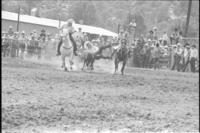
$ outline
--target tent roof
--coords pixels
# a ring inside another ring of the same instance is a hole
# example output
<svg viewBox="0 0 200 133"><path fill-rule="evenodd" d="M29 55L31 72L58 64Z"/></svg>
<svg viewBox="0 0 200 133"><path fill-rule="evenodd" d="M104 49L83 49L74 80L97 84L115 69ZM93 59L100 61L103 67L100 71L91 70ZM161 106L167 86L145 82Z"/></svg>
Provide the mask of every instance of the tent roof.
<svg viewBox="0 0 200 133"><path fill-rule="evenodd" d="M58 28L59 24L59 21L57 20L49 19L45 18L41 18L33 16L25 15L20 15L20 22L30 23L35 24L47 26ZM107 36L117 37L118 35L115 33L105 29L98 27L91 26L78 24L74 24L75 30L78 30L79 27L82 28L82 31L87 33L94 34L102 35ZM18 15L17 13L8 12L6 11L2 11L2 19L10 20L15 21L17 21ZM61 21L61 25L65 23L64 21Z"/></svg>

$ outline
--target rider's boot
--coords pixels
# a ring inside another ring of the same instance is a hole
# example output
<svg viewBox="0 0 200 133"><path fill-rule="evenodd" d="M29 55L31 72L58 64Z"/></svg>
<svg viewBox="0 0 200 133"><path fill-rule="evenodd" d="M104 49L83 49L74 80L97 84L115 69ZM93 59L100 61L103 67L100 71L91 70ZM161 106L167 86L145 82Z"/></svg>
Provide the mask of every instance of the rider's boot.
<svg viewBox="0 0 200 133"><path fill-rule="evenodd" d="M57 48L57 52L56 56L62 55L61 54L60 49L62 42L62 38L59 43Z"/></svg>
<svg viewBox="0 0 200 133"><path fill-rule="evenodd" d="M73 50L74 48L73 52L75 56L79 55L77 53L77 46L75 41L73 37L72 38L72 33L69 33L69 36L71 41L73 45Z"/></svg>

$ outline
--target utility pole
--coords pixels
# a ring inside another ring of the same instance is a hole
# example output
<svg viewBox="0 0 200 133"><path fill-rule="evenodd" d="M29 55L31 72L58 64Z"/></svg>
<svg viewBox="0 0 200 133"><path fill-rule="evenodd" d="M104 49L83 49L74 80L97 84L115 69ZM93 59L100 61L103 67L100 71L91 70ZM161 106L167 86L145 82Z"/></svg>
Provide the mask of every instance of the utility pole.
<svg viewBox="0 0 200 133"><path fill-rule="evenodd" d="M187 35L189 24L190 16L191 10L192 0L189 0L188 10L187 14L186 27L184 36L187 37Z"/></svg>
<svg viewBox="0 0 200 133"><path fill-rule="evenodd" d="M20 9L21 9L19 5L18 14L17 27L17 33L19 31L19 27L20 15Z"/></svg>
<svg viewBox="0 0 200 133"><path fill-rule="evenodd" d="M59 13L59 29L61 25L61 18Z"/></svg>

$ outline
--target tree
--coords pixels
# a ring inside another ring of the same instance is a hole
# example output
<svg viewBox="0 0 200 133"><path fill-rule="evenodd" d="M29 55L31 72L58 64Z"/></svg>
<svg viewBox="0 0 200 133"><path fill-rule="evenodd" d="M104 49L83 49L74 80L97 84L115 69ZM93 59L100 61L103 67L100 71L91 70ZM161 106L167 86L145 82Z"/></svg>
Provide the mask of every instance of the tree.
<svg viewBox="0 0 200 133"><path fill-rule="evenodd" d="M76 2L76 4L73 4L70 10L71 12L70 16L73 17L76 22L80 21L78 20L83 20L85 24L90 25L92 25L96 23L96 11L94 6L91 2L85 1L81 2L83 1L79 2Z"/></svg>

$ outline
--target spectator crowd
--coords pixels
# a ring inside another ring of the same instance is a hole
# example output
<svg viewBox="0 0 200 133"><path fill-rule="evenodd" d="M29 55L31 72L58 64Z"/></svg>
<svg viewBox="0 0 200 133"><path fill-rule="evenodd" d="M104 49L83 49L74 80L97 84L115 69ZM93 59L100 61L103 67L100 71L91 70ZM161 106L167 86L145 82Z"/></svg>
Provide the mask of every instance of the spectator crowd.
<svg viewBox="0 0 200 133"><path fill-rule="evenodd" d="M132 58L131 62L134 67L148 68L152 68L156 69L160 68L163 64L172 70L182 71L185 72L189 67L192 72L198 71L198 53L197 44L191 44L185 41L182 35L182 32L175 28L172 34L169 37L166 31L162 35L158 35L158 31L156 27L152 27L154 28L148 32L147 35L140 35L140 37L134 38L134 43L129 43L129 41L132 36L127 33L129 32L120 31L119 36L115 38L105 38L101 36L95 36L84 33L85 42L89 41L96 45L102 45L110 43L118 45L122 38L127 40L127 44L132 50ZM24 58L23 57L25 52L30 56L37 55L40 59L43 51L45 53L45 47L49 44L48 41L54 40L54 45L57 45L59 41L59 35L57 34L54 36L42 29L39 34L34 29L29 35L24 31L20 32L14 32L12 26L10 26L7 32L2 32L2 56L20 57ZM55 50L56 46L53 46L51 48Z"/></svg>

